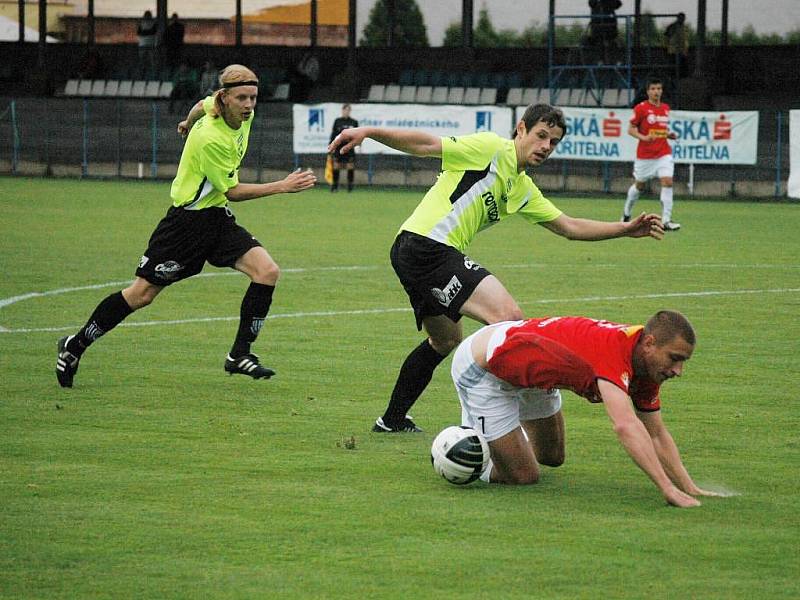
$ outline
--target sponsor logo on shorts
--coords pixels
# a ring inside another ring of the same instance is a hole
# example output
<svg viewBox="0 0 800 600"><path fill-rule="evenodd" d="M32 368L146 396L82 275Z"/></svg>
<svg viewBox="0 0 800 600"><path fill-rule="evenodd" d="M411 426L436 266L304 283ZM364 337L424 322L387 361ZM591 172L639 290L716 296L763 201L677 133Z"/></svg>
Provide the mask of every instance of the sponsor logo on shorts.
<svg viewBox="0 0 800 600"><path fill-rule="evenodd" d="M464 255L464 265L466 269L471 270L477 270L481 268L481 266L468 257Z"/></svg>
<svg viewBox="0 0 800 600"><path fill-rule="evenodd" d="M455 274L444 289L432 288L431 292L438 302L448 308L452 301L461 290L464 287Z"/></svg>
<svg viewBox="0 0 800 600"><path fill-rule="evenodd" d="M140 259L138 266L138 268L141 268L145 266L149 260L149 257L143 255Z"/></svg>
<svg viewBox="0 0 800 600"><path fill-rule="evenodd" d="M157 276L163 279L168 280L175 278L179 271L183 270L184 266L174 261L167 261L157 265L154 269Z"/></svg>

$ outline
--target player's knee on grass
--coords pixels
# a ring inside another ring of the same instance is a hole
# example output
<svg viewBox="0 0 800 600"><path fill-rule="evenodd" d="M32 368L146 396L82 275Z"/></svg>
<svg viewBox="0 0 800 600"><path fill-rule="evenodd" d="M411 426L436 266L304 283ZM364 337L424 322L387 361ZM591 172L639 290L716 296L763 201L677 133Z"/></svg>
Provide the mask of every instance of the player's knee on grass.
<svg viewBox="0 0 800 600"><path fill-rule="evenodd" d="M540 452L541 456L537 456L538 462L549 467L559 467L565 462L565 452L563 448L549 448Z"/></svg>
<svg viewBox="0 0 800 600"><path fill-rule="evenodd" d="M512 468L500 469L495 462L492 474L492 482L514 485L529 485L536 484L539 480L540 472L535 466L531 467L524 467L520 466Z"/></svg>

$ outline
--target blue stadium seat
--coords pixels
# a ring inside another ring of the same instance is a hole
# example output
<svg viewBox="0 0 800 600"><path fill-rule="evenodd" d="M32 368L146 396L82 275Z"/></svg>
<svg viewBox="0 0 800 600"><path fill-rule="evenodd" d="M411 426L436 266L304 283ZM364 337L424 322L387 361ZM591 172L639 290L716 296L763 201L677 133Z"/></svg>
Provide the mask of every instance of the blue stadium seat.
<svg viewBox="0 0 800 600"><path fill-rule="evenodd" d="M414 80L414 71L409 69L404 69L400 74L398 82L401 85L412 85Z"/></svg>
<svg viewBox="0 0 800 600"><path fill-rule="evenodd" d="M414 72L413 84L417 86L422 86L429 85L429 76L430 74L427 70L421 69Z"/></svg>
<svg viewBox="0 0 800 600"><path fill-rule="evenodd" d="M430 72L429 76L428 85L435 87L445 85L445 73L440 70L435 70Z"/></svg>

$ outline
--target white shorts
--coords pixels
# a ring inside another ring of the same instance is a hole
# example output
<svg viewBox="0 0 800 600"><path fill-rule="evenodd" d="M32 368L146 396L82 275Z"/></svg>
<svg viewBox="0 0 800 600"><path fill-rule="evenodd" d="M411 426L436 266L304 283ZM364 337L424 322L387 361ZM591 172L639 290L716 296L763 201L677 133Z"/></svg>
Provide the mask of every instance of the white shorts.
<svg viewBox="0 0 800 600"><path fill-rule="evenodd" d="M484 436L487 441L493 441L512 431L519 426L521 421L541 419L555 415L562 407L560 390L546 390L535 388L520 388L498 378L475 363L472 354L472 344L474 334L464 340L457 349L454 355L451 368L451 374L458 394L462 409L462 425L473 428ZM496 345L502 342L506 330L518 322L506 322L493 326L497 329L487 350L490 355Z"/></svg>
<svg viewBox="0 0 800 600"><path fill-rule="evenodd" d="M667 177L672 178L674 174L674 163L672 155L670 154L654 159L636 159L634 162L633 175L635 180L639 182L647 181L656 177L662 178Z"/></svg>

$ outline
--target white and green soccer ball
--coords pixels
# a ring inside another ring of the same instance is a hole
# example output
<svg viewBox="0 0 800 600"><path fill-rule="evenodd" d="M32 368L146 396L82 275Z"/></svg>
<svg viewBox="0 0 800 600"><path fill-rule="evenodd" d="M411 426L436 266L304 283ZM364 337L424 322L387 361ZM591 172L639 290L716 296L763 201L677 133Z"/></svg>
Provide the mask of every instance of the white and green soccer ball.
<svg viewBox="0 0 800 600"><path fill-rule="evenodd" d="M458 485L468 484L478 479L488 464L490 456L490 450L486 441L472 428L461 426L449 426L440 432L433 441L431 449L431 461L435 472L451 483Z"/></svg>

